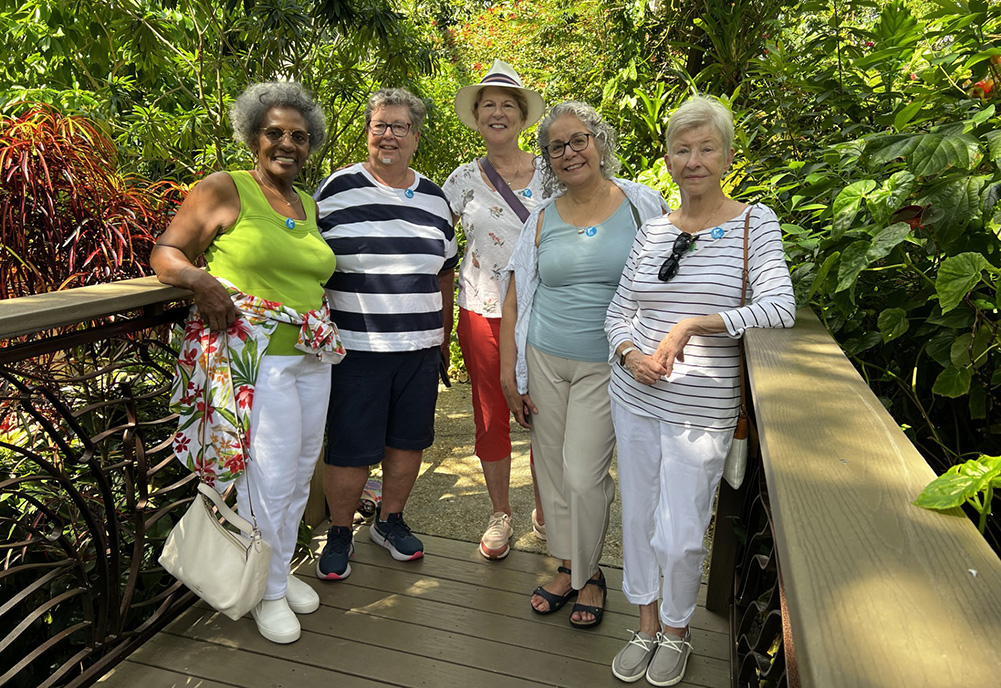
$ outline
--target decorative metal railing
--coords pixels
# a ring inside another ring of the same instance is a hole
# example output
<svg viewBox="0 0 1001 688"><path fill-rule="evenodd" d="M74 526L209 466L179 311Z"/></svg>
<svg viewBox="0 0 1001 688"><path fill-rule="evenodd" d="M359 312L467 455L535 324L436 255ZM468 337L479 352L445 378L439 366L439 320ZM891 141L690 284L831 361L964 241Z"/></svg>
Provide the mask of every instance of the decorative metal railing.
<svg viewBox="0 0 1001 688"><path fill-rule="evenodd" d="M0 534L0 686L82 686L90 684L192 602L193 596L156 563L162 541L193 495L194 478L174 461L170 445L175 419L167 405L174 353L168 342L171 324L183 318L186 308L163 309L163 303L185 296L182 291L159 286L148 278L81 290L78 301L57 293L0 303Z"/></svg>

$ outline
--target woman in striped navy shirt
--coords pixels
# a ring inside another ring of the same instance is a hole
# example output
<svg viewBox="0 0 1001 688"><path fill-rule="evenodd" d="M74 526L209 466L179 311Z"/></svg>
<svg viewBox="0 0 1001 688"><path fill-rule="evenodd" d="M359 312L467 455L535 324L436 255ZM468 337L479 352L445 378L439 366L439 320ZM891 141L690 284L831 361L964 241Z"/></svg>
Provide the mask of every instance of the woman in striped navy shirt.
<svg viewBox="0 0 1001 688"><path fill-rule="evenodd" d="M691 648L689 622L694 612L706 550L702 544L739 411L739 339L747 327L791 327L794 322L794 298L776 214L761 204L750 206L728 198L720 184L733 158L733 121L727 108L709 97L692 97L673 114L667 130L667 168L680 190L682 203L676 211L646 222L637 234L617 290L607 313L605 327L610 345L612 414L617 442L623 526L624 593L640 610L640 629L612 662L613 675L629 683L645 676L652 685L666 686L681 682ZM748 231L748 305L741 306L744 228Z"/></svg>

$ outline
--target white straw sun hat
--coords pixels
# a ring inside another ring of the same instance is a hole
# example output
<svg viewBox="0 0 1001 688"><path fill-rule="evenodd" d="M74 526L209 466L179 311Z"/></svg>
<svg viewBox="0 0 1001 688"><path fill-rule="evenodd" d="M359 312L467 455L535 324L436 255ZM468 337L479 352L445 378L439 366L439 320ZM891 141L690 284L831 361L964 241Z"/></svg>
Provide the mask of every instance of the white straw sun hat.
<svg viewBox="0 0 1001 688"><path fill-rule="evenodd" d="M527 88L522 85L522 80L510 65L496 58L488 71L479 83L460 88L455 95L454 102L457 115L462 123L471 129L476 130L476 123L473 113L473 105L480 90L485 87L492 86L507 88L521 92L527 103L525 126L530 126L538 121L542 116L545 109L544 100L538 92Z"/></svg>

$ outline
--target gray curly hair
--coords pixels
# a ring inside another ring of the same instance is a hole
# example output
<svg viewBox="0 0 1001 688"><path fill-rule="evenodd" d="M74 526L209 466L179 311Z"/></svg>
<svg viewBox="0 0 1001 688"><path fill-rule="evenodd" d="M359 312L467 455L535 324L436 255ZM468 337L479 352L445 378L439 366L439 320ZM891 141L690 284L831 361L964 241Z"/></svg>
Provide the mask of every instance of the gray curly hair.
<svg viewBox="0 0 1001 688"><path fill-rule="evenodd" d="M377 91L369 98L365 112L365 126L367 130L371 120L373 112L381 107L401 105L405 106L409 109L412 128L419 133L426 116L426 106L422 100L404 88L385 88Z"/></svg>
<svg viewBox="0 0 1001 688"><path fill-rule="evenodd" d="M617 135L611 127L593 107L585 103L577 101L568 101L552 107L539 125L537 132L537 140L539 148L542 152L543 189L545 195L559 194L565 191L565 186L556 176L549 157L545 152L549 142L549 129L554 122L561 117L568 115L576 117L592 135L601 155L600 161L602 175L609 180L620 168L621 164L616 154L617 148Z"/></svg>
<svg viewBox="0 0 1001 688"><path fill-rule="evenodd" d="M268 112L274 107L285 107L297 110L306 119L309 136L309 149L310 153L322 146L326 139L326 119L323 111L306 89L296 82L275 82L252 83L232 104L229 115L235 138L256 153L258 133Z"/></svg>

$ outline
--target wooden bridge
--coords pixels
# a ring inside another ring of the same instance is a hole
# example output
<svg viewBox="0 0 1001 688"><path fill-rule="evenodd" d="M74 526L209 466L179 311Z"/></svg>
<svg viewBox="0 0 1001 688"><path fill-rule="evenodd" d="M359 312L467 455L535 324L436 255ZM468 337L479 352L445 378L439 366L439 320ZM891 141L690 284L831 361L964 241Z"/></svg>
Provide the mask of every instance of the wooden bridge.
<svg viewBox="0 0 1001 688"><path fill-rule="evenodd" d="M192 479L176 471L170 452L171 417L163 400L171 372L163 325L178 321L184 310L168 306L187 295L148 278L0 302L0 527L0 685L81 688L98 682L107 686L423 686L614 686L609 663L637 620L621 593L621 572L610 571L606 620L597 630L570 629L565 613L537 617L528 606L529 591L552 576L554 561L520 551L497 563L484 562L469 544L426 536L427 556L422 562L397 563L360 534L353 576L336 584L312 579L308 562L299 571L321 593L321 610L303 618L304 636L295 645L275 646L259 636L251 618L233 623L199 604L156 565L156 551L192 496ZM927 512L911 503L934 473L862 380L814 315L805 309L792 331L750 330L746 336L752 407L760 435L760 459L740 491L720 488L710 574L694 623L694 653L683 685L717 687L899 688L1001 686L1001 562L962 512Z"/></svg>

